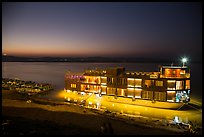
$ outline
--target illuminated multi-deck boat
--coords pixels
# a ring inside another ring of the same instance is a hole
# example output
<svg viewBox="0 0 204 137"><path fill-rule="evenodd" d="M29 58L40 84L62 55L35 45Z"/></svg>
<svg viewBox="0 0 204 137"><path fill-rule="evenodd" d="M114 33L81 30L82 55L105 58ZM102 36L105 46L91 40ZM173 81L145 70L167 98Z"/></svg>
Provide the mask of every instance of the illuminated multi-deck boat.
<svg viewBox="0 0 204 137"><path fill-rule="evenodd" d="M99 103L101 100L113 103L113 102L120 103L136 105L152 107L173 109L177 109L186 103L190 102L190 69L186 66L160 66L158 72L126 72L124 68L121 67L117 68L109 68L105 70L96 69L94 70L87 70L81 75L72 75L68 73L65 76L65 90L69 95L68 102L73 96L71 95L76 95L81 98L81 102L87 100L91 96L95 96L95 105L98 99Z"/></svg>

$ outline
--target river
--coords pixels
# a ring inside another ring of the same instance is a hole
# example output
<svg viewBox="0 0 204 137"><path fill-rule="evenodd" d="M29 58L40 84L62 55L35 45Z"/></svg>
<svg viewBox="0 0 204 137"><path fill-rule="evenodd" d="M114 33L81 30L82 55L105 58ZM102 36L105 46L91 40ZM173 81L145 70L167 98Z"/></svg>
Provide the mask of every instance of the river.
<svg viewBox="0 0 204 137"><path fill-rule="evenodd" d="M49 83L53 85L55 89L48 94L45 95L41 98L49 98L53 100L59 100L64 101L64 76L67 71L74 74L82 73L86 69L93 69L97 68L104 69L111 67L125 67L126 71L158 71L158 65L168 65L170 64L144 63L80 63L58 62L2 62L2 78L17 78L22 80L39 82L42 83ZM146 117L155 117L165 119L180 119L180 121L185 121L186 124L189 121L197 121L202 127L202 109L198 111L196 110L184 111L186 112L181 111L167 110L157 109L138 106L119 104L115 103L114 106L110 104L105 107L111 111L115 111L132 114L139 114ZM191 98L198 101L202 103L202 64L190 64L189 66L191 70ZM120 107L115 107L118 106Z"/></svg>
<svg viewBox="0 0 204 137"><path fill-rule="evenodd" d="M158 71L158 66L161 65L170 65L170 64L148 63L80 63L58 62L2 62L2 77L7 78L18 78L24 80L39 82L45 83L49 83L54 85L55 89L52 93L54 93L60 90L64 89L64 78L65 72L69 71L72 73L83 73L85 69L93 69L97 68L104 69L111 67L125 67L126 71ZM189 66L191 70L191 97L195 98L198 100L202 101L202 64L190 64Z"/></svg>

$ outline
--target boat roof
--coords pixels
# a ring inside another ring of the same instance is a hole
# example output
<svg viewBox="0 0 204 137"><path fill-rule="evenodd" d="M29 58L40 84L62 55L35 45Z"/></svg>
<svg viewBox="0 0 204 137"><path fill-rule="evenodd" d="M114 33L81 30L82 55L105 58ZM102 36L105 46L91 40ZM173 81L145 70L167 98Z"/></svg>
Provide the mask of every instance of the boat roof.
<svg viewBox="0 0 204 137"><path fill-rule="evenodd" d="M179 68L183 69L184 68L189 68L186 66L160 66L163 68Z"/></svg>

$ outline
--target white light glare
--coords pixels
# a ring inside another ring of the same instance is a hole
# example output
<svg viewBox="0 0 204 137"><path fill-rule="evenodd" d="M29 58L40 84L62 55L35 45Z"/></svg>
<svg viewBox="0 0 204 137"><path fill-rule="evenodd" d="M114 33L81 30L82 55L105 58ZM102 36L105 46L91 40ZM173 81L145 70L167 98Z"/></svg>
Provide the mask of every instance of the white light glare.
<svg viewBox="0 0 204 137"><path fill-rule="evenodd" d="M187 62L187 58L182 58L182 62L184 63Z"/></svg>
<svg viewBox="0 0 204 137"><path fill-rule="evenodd" d="M182 58L183 67L184 67L186 62L187 62L187 58L183 57L185 58Z"/></svg>

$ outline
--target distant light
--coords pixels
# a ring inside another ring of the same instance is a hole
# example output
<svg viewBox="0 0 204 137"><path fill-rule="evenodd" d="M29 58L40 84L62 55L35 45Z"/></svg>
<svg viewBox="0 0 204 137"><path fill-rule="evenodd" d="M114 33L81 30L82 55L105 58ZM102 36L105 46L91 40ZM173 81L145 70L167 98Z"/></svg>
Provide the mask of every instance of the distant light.
<svg viewBox="0 0 204 137"><path fill-rule="evenodd" d="M181 123L181 121L178 116L175 116L174 118L174 122L177 123Z"/></svg>
<svg viewBox="0 0 204 137"><path fill-rule="evenodd" d="M85 95L85 92L81 92L81 95Z"/></svg>
<svg viewBox="0 0 204 137"><path fill-rule="evenodd" d="M187 62L187 58L182 58L182 62L184 63Z"/></svg>
<svg viewBox="0 0 204 137"><path fill-rule="evenodd" d="M7 56L6 52L5 54L4 52L3 56Z"/></svg>
<svg viewBox="0 0 204 137"><path fill-rule="evenodd" d="M186 61L187 63L187 58L185 57L183 58L182 59L183 66L184 68Z"/></svg>
<svg viewBox="0 0 204 137"><path fill-rule="evenodd" d="M93 102L89 102L90 106L92 103Z"/></svg>
<svg viewBox="0 0 204 137"><path fill-rule="evenodd" d="M96 94L97 99L98 98L101 98L99 94Z"/></svg>

